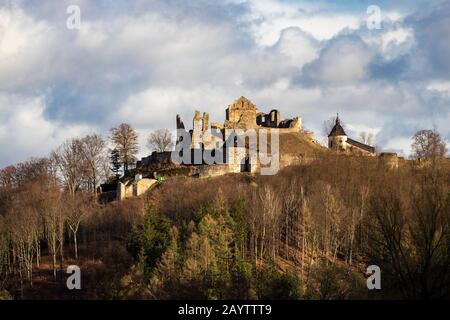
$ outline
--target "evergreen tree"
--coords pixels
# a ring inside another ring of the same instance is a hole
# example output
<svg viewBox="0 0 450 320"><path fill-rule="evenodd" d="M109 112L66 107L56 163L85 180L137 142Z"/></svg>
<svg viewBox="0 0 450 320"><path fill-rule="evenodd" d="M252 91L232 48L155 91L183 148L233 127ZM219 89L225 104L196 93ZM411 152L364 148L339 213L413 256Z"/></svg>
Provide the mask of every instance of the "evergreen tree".
<svg viewBox="0 0 450 320"><path fill-rule="evenodd" d="M128 246L130 251L139 262L144 272L147 276L151 275L159 259L165 251L169 243L170 238L169 235L169 231L171 228L171 223L169 219L151 207L142 224L137 226L133 226Z"/></svg>
<svg viewBox="0 0 450 320"><path fill-rule="evenodd" d="M116 148L111 151L110 155L111 169L115 176L117 180L119 179L120 175L121 162L120 161L120 154L118 150Z"/></svg>

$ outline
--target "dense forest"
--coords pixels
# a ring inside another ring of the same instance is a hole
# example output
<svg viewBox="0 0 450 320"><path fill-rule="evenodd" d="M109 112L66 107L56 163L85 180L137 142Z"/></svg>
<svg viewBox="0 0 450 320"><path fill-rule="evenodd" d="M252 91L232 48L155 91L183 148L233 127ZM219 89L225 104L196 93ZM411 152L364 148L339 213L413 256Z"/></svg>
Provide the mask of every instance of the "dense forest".
<svg viewBox="0 0 450 320"><path fill-rule="evenodd" d="M7 299L272 299L419 299L450 298L450 165L445 158L434 159L425 165L415 161L404 161L394 170L380 164L376 157L343 156L331 152L307 164L287 167L274 176L262 176L247 174L231 174L220 177L202 179L179 176L168 177L144 196L105 204L98 201L96 185L110 168L105 169L104 145L98 135L66 142L48 158L34 159L0 170L0 298ZM81 267L82 289L69 291L66 286L66 267L72 264ZM366 284L366 267L378 264L382 273L382 290L368 290Z"/></svg>

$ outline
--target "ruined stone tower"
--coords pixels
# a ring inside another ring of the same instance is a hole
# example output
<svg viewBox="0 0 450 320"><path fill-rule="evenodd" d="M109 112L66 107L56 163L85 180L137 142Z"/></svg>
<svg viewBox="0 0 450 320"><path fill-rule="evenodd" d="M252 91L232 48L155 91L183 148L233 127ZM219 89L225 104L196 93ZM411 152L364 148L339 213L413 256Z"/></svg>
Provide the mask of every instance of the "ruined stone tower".
<svg viewBox="0 0 450 320"><path fill-rule="evenodd" d="M256 114L257 116L257 109L255 105L249 100L242 96L227 107L226 112L226 116L225 127L230 128L237 128L248 129L257 127Z"/></svg>
<svg viewBox="0 0 450 320"><path fill-rule="evenodd" d="M399 164L398 157L397 153L389 152L384 152L380 154L379 159L379 164L385 168L392 170L398 169Z"/></svg>

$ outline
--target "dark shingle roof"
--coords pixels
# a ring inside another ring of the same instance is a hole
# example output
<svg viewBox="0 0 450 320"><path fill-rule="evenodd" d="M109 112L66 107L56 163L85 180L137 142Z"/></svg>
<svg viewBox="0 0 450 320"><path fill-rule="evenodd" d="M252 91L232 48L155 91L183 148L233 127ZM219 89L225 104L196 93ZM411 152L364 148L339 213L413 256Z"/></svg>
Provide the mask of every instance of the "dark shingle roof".
<svg viewBox="0 0 450 320"><path fill-rule="evenodd" d="M373 153L375 153L375 148L373 147L362 143L349 138L348 137L346 142L351 145L366 151Z"/></svg>
<svg viewBox="0 0 450 320"><path fill-rule="evenodd" d="M336 121L335 125L332 129L328 137L335 136L342 136L340 135L346 136L346 134L343 128L340 123L339 117L336 117Z"/></svg>

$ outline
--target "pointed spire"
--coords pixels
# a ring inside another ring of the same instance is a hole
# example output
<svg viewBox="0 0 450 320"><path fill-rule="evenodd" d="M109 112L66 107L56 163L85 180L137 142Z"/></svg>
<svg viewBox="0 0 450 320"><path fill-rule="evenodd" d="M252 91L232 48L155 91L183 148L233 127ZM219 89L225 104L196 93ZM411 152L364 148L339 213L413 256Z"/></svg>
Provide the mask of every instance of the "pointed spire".
<svg viewBox="0 0 450 320"><path fill-rule="evenodd" d="M338 112L336 118L335 123L335 125L332 129L328 137L333 136L342 136L340 135L346 136L346 134L340 122L339 116Z"/></svg>

